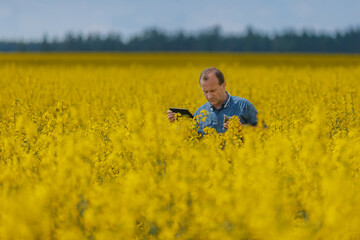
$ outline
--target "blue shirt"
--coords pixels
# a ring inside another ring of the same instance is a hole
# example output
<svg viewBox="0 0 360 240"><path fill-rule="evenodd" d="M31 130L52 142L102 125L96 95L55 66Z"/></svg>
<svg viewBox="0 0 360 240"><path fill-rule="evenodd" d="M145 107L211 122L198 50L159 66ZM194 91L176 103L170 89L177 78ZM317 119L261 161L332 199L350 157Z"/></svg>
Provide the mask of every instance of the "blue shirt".
<svg viewBox="0 0 360 240"><path fill-rule="evenodd" d="M235 115L239 117L241 124L249 124L253 126L257 126L257 111L255 107L246 99L234 96L232 96L227 92L228 96L226 100L218 110L212 105L208 102L198 108L194 115L195 117L199 115L198 128L199 126L198 132L203 135L205 127L210 127L215 129L218 133L222 133L227 130L224 126L224 115L231 117ZM207 111L209 115L202 114ZM201 111L205 109L206 111ZM205 120L203 121L204 116Z"/></svg>

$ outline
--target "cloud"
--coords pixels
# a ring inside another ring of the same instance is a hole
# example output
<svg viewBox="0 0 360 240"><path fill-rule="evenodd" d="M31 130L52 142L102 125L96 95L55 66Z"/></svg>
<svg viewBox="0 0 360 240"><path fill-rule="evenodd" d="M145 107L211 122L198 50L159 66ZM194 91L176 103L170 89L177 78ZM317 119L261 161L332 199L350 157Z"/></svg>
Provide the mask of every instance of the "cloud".
<svg viewBox="0 0 360 240"><path fill-rule="evenodd" d="M88 29L84 29L84 32L89 33L108 33L112 31L113 31L113 27L112 29L109 25L102 24L98 24L94 23L95 24L91 24L86 28Z"/></svg>
<svg viewBox="0 0 360 240"><path fill-rule="evenodd" d="M310 17L314 14L314 10L311 4L310 3L302 2L297 2L299 3L295 3L293 7L293 11L296 16L302 19L306 19Z"/></svg>
<svg viewBox="0 0 360 240"><path fill-rule="evenodd" d="M6 7L1 7L0 5L0 16L1 18L10 16L12 12L10 8Z"/></svg>

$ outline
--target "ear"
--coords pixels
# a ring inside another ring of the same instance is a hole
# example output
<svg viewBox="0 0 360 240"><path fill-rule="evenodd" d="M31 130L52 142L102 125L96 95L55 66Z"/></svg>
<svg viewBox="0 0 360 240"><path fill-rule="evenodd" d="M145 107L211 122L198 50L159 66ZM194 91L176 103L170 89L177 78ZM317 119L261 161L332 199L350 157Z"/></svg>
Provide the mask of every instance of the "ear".
<svg viewBox="0 0 360 240"><path fill-rule="evenodd" d="M223 85L224 89L226 86L226 82L224 82Z"/></svg>

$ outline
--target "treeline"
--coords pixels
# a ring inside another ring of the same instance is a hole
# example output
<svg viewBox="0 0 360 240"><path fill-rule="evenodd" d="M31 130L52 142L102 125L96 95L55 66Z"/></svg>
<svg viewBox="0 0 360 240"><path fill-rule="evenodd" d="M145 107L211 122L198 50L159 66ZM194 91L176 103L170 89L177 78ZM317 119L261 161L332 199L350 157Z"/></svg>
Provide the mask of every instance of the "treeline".
<svg viewBox="0 0 360 240"><path fill-rule="evenodd" d="M226 35L222 34L221 28L216 26L208 30L194 34L186 33L182 31L173 34L169 34L155 28L146 30L140 34L134 36L126 41L124 41L120 34L112 33L107 35L93 34L88 35L69 33L61 40L54 39L50 40L45 36L42 40L29 42L17 41L0 41L0 51L4 52L9 51L217 51L240 52L308 52L331 53L360 53L360 28L350 28L342 32L324 33L318 33L307 30L300 32L289 30L274 34L264 34L249 27L244 33L240 34Z"/></svg>

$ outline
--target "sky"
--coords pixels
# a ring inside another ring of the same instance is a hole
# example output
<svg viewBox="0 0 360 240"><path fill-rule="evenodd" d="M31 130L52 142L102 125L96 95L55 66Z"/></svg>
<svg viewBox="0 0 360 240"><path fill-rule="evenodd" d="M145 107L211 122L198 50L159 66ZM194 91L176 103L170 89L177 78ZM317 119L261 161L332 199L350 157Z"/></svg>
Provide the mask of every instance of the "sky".
<svg viewBox="0 0 360 240"><path fill-rule="evenodd" d="M154 27L172 33L181 30L191 33L210 28L216 25L220 26L225 34L230 33L242 33L248 25L263 32L272 33L291 28L297 30L309 29L319 32L330 32L360 26L360 0L354 0L245 0L152 0L9 0L0 0L0 40L34 40L41 39L45 34L50 38L60 38L69 32L86 34L93 33L107 34L111 32L121 33L122 37L126 39L139 33L146 29Z"/></svg>

